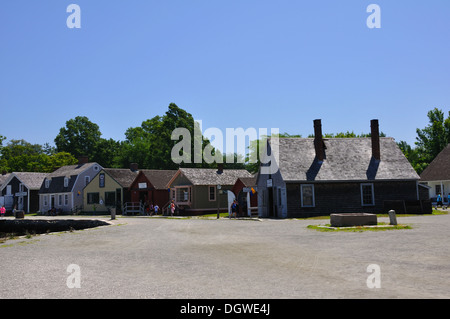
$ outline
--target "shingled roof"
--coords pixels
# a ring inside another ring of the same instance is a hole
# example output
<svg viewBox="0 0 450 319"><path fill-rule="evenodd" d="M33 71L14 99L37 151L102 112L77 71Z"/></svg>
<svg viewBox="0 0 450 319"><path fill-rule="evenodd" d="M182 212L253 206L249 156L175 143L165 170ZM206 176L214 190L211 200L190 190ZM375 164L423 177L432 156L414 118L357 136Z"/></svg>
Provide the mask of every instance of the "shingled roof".
<svg viewBox="0 0 450 319"><path fill-rule="evenodd" d="M443 149L421 174L420 177L422 181L439 181L450 180L450 144Z"/></svg>
<svg viewBox="0 0 450 319"><path fill-rule="evenodd" d="M129 169L104 168L103 170L108 174L118 183L123 187L125 188L129 188L138 174L138 171L133 171Z"/></svg>
<svg viewBox="0 0 450 319"><path fill-rule="evenodd" d="M403 154L393 138L380 138L381 161L373 160L371 138L337 138L323 139L326 148L324 161L320 163L316 158L313 138L280 138L278 139L269 139L269 144L279 143L279 157L278 166L284 181L353 181L376 180L419 180L418 175Z"/></svg>
<svg viewBox="0 0 450 319"><path fill-rule="evenodd" d="M8 178L9 178L10 174L8 173L4 174L1 174L0 177L0 187L1 189L3 185Z"/></svg>
<svg viewBox="0 0 450 319"><path fill-rule="evenodd" d="M48 174L47 178L62 177L67 177L76 176L78 175L87 169L95 165L100 165L94 162L90 162L92 163L86 163L82 164L72 165L63 166L59 168L53 172L49 174Z"/></svg>
<svg viewBox="0 0 450 319"><path fill-rule="evenodd" d="M15 172L10 175L16 176L19 180L21 182L29 189L32 190L39 190L42 184L42 183L48 174L49 173L29 172Z"/></svg>
<svg viewBox="0 0 450 319"><path fill-rule="evenodd" d="M194 185L234 185L237 179L241 177L246 177L250 178L254 176L244 169L223 169L222 174L217 174L217 169L191 168L180 168L176 175L182 174Z"/></svg>
<svg viewBox="0 0 450 319"><path fill-rule="evenodd" d="M155 189L161 189L159 190L167 189L167 184L176 173L178 171L174 170L141 170L142 174L144 174L146 177L148 179Z"/></svg>

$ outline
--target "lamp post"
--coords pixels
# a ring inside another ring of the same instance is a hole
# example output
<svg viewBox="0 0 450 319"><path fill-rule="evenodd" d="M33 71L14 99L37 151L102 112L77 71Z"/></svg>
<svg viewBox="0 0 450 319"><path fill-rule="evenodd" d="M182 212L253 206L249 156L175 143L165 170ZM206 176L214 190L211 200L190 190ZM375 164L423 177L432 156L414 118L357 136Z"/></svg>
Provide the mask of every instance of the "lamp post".
<svg viewBox="0 0 450 319"><path fill-rule="evenodd" d="M220 217L220 210L219 206L220 208L219 196L221 189L221 185L219 185L221 184L217 185L217 194L216 198L217 202L217 219L221 218Z"/></svg>
<svg viewBox="0 0 450 319"><path fill-rule="evenodd" d="M221 185L219 183L217 186L217 193L216 197L217 203L217 219L221 218L220 217L220 209L219 194L221 189ZM218 179L218 181L220 181L220 177L223 172L223 164L221 163L218 164L218 169L216 172Z"/></svg>

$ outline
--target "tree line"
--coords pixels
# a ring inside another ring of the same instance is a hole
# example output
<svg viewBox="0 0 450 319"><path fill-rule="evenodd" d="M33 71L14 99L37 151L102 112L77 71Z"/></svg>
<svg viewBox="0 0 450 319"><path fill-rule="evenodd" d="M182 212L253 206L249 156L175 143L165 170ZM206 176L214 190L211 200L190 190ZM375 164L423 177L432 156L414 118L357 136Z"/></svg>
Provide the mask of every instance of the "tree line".
<svg viewBox="0 0 450 319"><path fill-rule="evenodd" d="M88 156L89 160L98 163L104 167L117 168L129 168L131 163L137 163L141 169L177 169L181 167L208 168L215 168L217 164L204 162L198 163L185 163L177 164L172 161L171 156L172 147L178 142L171 139L173 129L180 127L187 128L191 134L191 145L194 145L194 129L196 124L192 115L175 104L171 102L166 113L143 121L140 126L128 128L125 133L125 139L121 141L103 138L99 126L84 116L78 116L67 121L65 126L61 128L54 140L55 146L50 146L49 142L42 145L29 143L24 140L11 140L3 146L6 137L0 135L0 171L5 172L23 171L34 172L51 172L62 166L76 164L80 156ZM400 148L419 175L436 156L450 141L450 111L446 119L442 110L436 108L428 112L429 125L423 129L417 129L415 148L403 141L397 143ZM226 154L219 154L224 160L224 168L242 168L254 173L258 171L259 163L249 163L252 154L259 154L260 140L250 141L247 156L233 153L234 163L226 162ZM348 131L337 133L325 133L324 138L337 138L370 137L370 133L357 134ZM201 147L202 151L210 142L202 135ZM302 136L282 133L278 137L291 138ZM212 154L220 151L212 148ZM387 136L382 131L380 136Z"/></svg>

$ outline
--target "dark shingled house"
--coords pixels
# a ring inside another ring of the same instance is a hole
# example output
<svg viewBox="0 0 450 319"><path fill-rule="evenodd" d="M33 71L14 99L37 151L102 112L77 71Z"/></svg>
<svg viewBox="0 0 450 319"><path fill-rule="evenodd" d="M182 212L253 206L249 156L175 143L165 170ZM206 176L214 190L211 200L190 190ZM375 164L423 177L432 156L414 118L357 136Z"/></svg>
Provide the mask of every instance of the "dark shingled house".
<svg viewBox="0 0 450 319"><path fill-rule="evenodd" d="M3 184L0 187L0 193L5 199L4 205L7 211L12 211L14 207L19 210L23 210L27 213L36 212L39 210L39 190L42 183L47 175L46 173L28 172L16 172L8 174L8 178L4 180Z"/></svg>
<svg viewBox="0 0 450 319"><path fill-rule="evenodd" d="M422 182L426 182L430 189L430 197L434 203L438 194L440 194L445 199L447 199L450 192L450 143L442 150L423 172L420 176Z"/></svg>
<svg viewBox="0 0 450 319"><path fill-rule="evenodd" d="M404 208L405 202L418 201L418 183L419 177L399 148L393 138L384 138L379 136L378 120L371 120L371 138L322 138L321 120L314 120L315 138L289 138L269 139L267 143L270 152L278 147L278 161L276 156L272 157L272 164L276 165L276 173L270 174L261 174L261 167L257 182L258 192L259 216L264 217L302 217L318 215L326 215L336 212L368 212L379 213L383 212L391 201L399 201Z"/></svg>

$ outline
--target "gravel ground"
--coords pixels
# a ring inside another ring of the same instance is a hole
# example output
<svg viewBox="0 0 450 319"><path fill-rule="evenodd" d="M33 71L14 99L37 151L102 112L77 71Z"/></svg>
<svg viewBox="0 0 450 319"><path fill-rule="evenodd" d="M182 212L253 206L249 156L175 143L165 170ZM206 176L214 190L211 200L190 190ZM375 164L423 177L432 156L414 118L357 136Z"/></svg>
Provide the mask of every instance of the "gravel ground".
<svg viewBox="0 0 450 319"><path fill-rule="evenodd" d="M371 232L320 232L306 227L312 224L326 224L329 220L227 220L144 218L119 218L110 225L86 230L48 234L10 240L0 244L0 298L199 298L268 299L287 298L450 298L450 245L449 241L450 215L398 217L398 223L411 225L412 229ZM80 288L68 289L67 280L71 274L66 270L70 264L78 264L80 271ZM366 270L370 264L380 265L380 288L368 288L367 279L372 274ZM389 222L387 217L378 220Z"/></svg>

